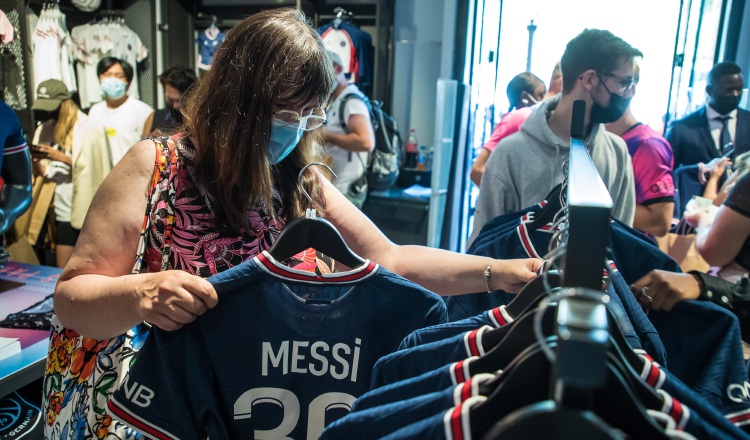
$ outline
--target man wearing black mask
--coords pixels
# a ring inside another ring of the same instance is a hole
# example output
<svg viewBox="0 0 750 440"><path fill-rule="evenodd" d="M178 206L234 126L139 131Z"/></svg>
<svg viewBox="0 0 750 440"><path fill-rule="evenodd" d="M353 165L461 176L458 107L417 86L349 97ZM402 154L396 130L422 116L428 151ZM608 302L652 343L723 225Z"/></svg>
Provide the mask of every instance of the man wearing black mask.
<svg viewBox="0 0 750 440"><path fill-rule="evenodd" d="M750 112L738 108L744 85L741 69L736 63L723 62L715 65L709 73L706 91L708 97L707 104L696 111L672 123L666 133L666 138L673 148L675 169L684 165L693 165L700 162L709 163L712 159L724 156L732 158L750 149Z"/></svg>
<svg viewBox="0 0 750 440"><path fill-rule="evenodd" d="M180 110L183 100L183 96L195 83L197 79L195 72L190 68L179 66L171 66L159 76L159 80L164 90L164 95L166 108L157 110L154 115L152 136L160 136L165 134L169 134L182 125L182 114Z"/></svg>
<svg viewBox="0 0 750 440"><path fill-rule="evenodd" d="M563 86L561 95L546 100L529 117L518 132L502 140L490 156L482 178L472 234L470 241L474 239L484 225L496 216L517 211L541 202L550 191L563 180L563 163L569 153L573 104L576 100L586 101L583 140L602 179L612 197L614 204L612 216L632 226L635 212L635 187L631 160L626 144L620 137L606 131L603 124L613 122L620 118L628 107L633 94L635 59L643 56L641 52L607 30L587 29L568 43L561 60Z"/></svg>

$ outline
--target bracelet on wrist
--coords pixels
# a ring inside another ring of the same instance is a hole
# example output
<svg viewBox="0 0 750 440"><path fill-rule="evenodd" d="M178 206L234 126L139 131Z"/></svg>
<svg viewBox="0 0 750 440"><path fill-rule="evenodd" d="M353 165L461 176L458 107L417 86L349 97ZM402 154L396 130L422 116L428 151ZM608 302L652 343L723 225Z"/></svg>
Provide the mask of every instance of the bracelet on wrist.
<svg viewBox="0 0 750 440"><path fill-rule="evenodd" d="M491 281L492 281L491 265L493 261L494 260L490 260L488 264L486 266L483 275L484 275L487 287L487 293L491 293L493 292L492 285Z"/></svg>

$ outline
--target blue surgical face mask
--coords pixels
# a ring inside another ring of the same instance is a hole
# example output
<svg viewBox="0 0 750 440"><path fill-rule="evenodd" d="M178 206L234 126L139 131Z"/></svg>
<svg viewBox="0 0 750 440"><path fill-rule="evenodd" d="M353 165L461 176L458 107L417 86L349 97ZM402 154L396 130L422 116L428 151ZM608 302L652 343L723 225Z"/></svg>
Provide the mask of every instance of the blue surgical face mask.
<svg viewBox="0 0 750 440"><path fill-rule="evenodd" d="M268 157L270 164L275 165L280 162L292 152L299 142L302 137L304 132L299 123L290 123L272 119L272 126L268 150Z"/></svg>
<svg viewBox="0 0 750 440"><path fill-rule="evenodd" d="M127 83L115 78L105 78L101 80L101 89L103 94L105 98L114 99L118 99L125 95Z"/></svg>

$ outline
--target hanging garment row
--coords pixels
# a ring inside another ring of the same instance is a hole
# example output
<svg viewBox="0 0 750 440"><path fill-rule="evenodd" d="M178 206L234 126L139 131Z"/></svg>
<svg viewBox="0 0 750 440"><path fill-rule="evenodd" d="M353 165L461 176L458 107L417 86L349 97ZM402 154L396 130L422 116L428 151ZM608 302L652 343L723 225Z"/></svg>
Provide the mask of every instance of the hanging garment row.
<svg viewBox="0 0 750 440"><path fill-rule="evenodd" d="M34 76L33 81L33 89L37 90L39 84L48 79L54 79L62 81L71 93L75 93L78 89L73 67L74 45L66 25L66 18L56 3L45 4L37 21L32 37L33 67Z"/></svg>
<svg viewBox="0 0 750 440"><path fill-rule="evenodd" d="M342 8L336 8L336 17L329 23L320 27L318 31L321 35L326 48L338 54L343 62L344 71L350 83L356 83L361 87L371 87L373 83L374 61L374 48L372 42L372 36L358 27L352 20L353 15Z"/></svg>

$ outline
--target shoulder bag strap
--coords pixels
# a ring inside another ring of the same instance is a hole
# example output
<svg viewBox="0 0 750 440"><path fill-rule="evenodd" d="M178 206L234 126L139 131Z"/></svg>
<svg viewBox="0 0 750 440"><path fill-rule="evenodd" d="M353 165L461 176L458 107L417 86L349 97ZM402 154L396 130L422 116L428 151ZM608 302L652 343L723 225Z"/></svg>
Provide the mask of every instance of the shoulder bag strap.
<svg viewBox="0 0 750 440"><path fill-rule="evenodd" d="M143 219L137 252L132 273L141 273L144 264L143 259L148 242L147 236L151 227L151 215L154 207L161 200L166 201L167 214L165 219L166 225L161 253L161 270L166 270L168 266L168 259L172 228L174 221L174 189L169 183L170 173L177 160L174 141L166 137L152 138L156 151L156 156L148 194L147 204ZM158 188L165 188L161 192Z"/></svg>

